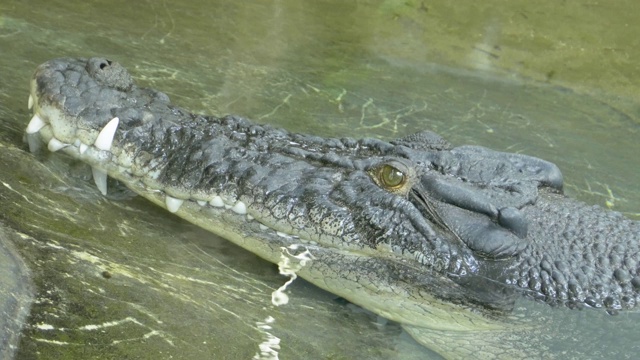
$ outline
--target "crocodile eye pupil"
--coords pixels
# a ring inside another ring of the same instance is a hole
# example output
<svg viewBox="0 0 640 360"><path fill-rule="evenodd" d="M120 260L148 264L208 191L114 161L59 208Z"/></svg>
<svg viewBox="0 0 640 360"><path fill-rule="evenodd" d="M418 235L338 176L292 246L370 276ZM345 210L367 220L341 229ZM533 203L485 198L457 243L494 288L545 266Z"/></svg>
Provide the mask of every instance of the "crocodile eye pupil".
<svg viewBox="0 0 640 360"><path fill-rule="evenodd" d="M386 186L390 188L395 188L400 186L404 184L405 180L405 175L401 171L394 167L390 165L384 165L381 170L380 175L380 179L382 183Z"/></svg>
<svg viewBox="0 0 640 360"><path fill-rule="evenodd" d="M407 196L412 188L413 183L415 182L416 176L415 170L411 165L411 163L407 164L402 160L391 159L383 163L368 169L367 172L375 184L381 188L393 194L403 196Z"/></svg>

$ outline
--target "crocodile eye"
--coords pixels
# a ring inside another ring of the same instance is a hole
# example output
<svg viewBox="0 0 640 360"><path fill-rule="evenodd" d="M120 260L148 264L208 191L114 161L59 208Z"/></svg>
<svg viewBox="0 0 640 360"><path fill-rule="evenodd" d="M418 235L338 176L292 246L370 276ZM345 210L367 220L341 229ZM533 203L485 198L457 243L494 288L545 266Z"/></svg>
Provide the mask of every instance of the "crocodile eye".
<svg viewBox="0 0 640 360"><path fill-rule="evenodd" d="M406 181L406 177L404 173L398 169L391 165L387 164L381 166L378 172L378 176L381 183L387 188L395 189L401 187Z"/></svg>
<svg viewBox="0 0 640 360"><path fill-rule="evenodd" d="M371 168L368 172L374 182L382 188L392 193L401 194L407 194L409 191L415 179L415 170L403 162L396 160L391 160Z"/></svg>

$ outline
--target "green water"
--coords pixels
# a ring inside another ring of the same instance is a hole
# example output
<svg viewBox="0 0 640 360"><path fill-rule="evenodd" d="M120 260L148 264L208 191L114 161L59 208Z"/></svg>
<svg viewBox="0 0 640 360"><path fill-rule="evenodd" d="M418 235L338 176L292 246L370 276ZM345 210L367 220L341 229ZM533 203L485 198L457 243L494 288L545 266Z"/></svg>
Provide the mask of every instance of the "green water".
<svg viewBox="0 0 640 360"><path fill-rule="evenodd" d="M21 137L30 116L27 105L29 75L37 65L53 57L102 55L123 63L140 83L166 92L174 102L195 112L215 114L234 113L295 131L327 136L372 136L389 139L424 129L434 130L455 144L475 144L538 156L557 163L564 173L567 193L589 203L608 207L640 220L640 119L637 55L640 47L632 35L640 30L631 16L636 3L617 2L615 6L547 3L487 2L480 6L474 2L366 1L273 1L247 2L232 1L107 1L3 1L0 5L0 220L32 272L36 299L18 351L19 358L103 359L252 358L265 336L257 327L268 316L275 317L272 333L281 339L280 359L407 359L434 356L410 339L401 329L298 280L294 285L289 306L273 308L269 294L284 282L273 266L138 199L103 199L93 186L86 168L56 155L29 155ZM637 317L627 315L586 320L576 332L609 326L620 332L637 332ZM617 342L615 332L599 341L609 344Z"/></svg>

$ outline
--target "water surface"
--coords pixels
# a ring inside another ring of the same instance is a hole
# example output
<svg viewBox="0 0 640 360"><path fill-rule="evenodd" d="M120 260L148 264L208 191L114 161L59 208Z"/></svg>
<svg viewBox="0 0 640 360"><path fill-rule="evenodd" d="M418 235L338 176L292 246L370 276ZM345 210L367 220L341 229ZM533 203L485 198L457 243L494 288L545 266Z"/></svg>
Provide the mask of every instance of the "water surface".
<svg viewBox="0 0 640 360"><path fill-rule="evenodd" d="M259 327L269 315L275 319L271 333L281 339L280 358L357 359L438 358L414 342L398 325L384 321L302 281L295 281L289 306L274 308L270 302L271 292L285 282L272 265L125 192L104 198L94 189L88 168L57 155L29 155L21 137L30 115L27 106L29 76L37 65L53 57L102 55L123 63L140 83L166 92L176 103L191 110L211 114L234 113L295 131L327 136L371 136L390 139L429 128L456 144L475 144L538 156L559 164L565 176L567 193L589 203L608 207L640 220L640 166L638 65L630 60L640 48L628 35L636 24L629 16L635 3L613 8L537 2L536 8L514 2L506 8L490 4L406 1L266 1L251 3L218 0L171 2L4 1L0 8L0 171L1 224L32 273L35 300L18 353L18 358L252 358L268 335ZM582 312L566 331L580 329L589 340L633 352L628 335L640 331L635 313L589 318ZM542 316L567 316L551 312ZM612 337L602 337L602 328Z"/></svg>

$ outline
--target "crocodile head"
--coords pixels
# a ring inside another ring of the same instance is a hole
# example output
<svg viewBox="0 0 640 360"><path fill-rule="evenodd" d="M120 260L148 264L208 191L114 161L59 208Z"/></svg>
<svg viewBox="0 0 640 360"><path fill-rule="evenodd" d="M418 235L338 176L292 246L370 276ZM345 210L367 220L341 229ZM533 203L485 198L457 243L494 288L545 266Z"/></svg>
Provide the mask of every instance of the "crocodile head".
<svg viewBox="0 0 640 360"><path fill-rule="evenodd" d="M83 59L56 59L39 66L32 79L29 105L35 113L25 132L32 152L45 142L51 151L62 151L91 165L97 186L106 195L108 175L121 181L136 192L188 220L226 238L268 260L277 263L303 249L313 261L296 270L310 282L401 323L448 330L493 329L504 326L492 318L495 311L507 308L521 293L551 304L616 308L634 307L640 278L636 276L639 226L617 214L589 207L562 196L562 175L556 165L530 156L499 152L476 146L453 147L436 134L426 131L389 142L374 139L326 138L291 133L234 116L219 118L194 114L171 104L167 95L153 89L138 88L127 71L117 63L101 58ZM584 218L594 222L591 226L611 226L616 229L610 243L589 234ZM596 261L571 254L593 254L600 251L617 264L592 271Z"/></svg>

